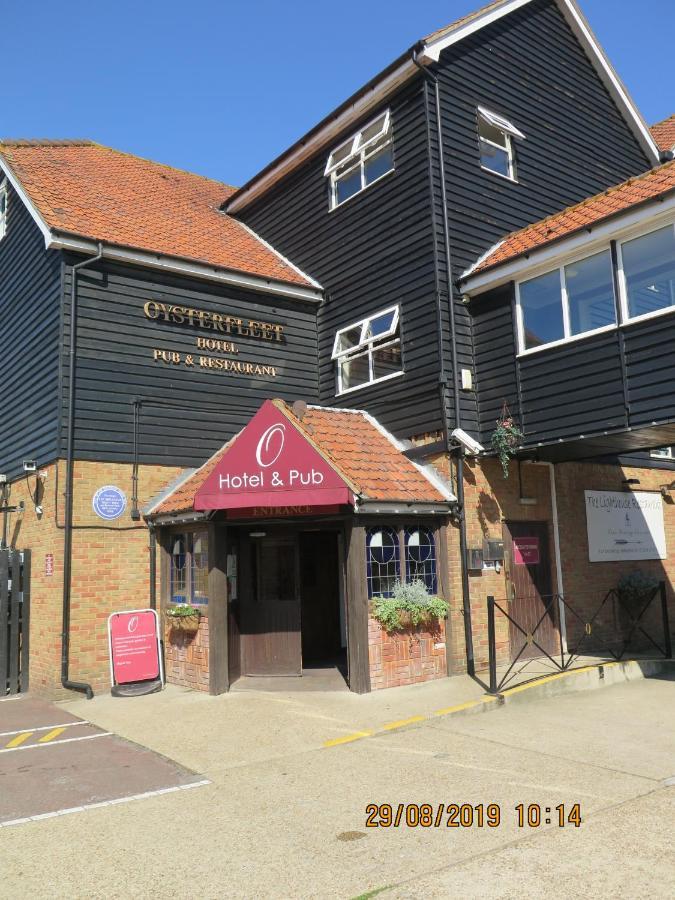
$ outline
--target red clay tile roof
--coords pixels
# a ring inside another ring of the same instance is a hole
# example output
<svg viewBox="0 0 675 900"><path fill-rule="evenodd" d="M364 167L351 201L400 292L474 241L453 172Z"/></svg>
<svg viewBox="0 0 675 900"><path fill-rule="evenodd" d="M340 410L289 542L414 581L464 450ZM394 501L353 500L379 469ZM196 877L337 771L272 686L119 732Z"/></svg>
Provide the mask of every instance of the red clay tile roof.
<svg viewBox="0 0 675 900"><path fill-rule="evenodd" d="M304 286L312 284L239 222L219 210L222 203L236 189L219 182L86 141L2 141L0 153L50 229L104 242L194 261L263 278Z"/></svg>
<svg viewBox="0 0 675 900"><path fill-rule="evenodd" d="M665 151L672 150L675 146L675 113L664 120L651 126L650 130L660 150Z"/></svg>
<svg viewBox="0 0 675 900"><path fill-rule="evenodd" d="M462 276L462 280L562 239L640 204L675 190L675 160L622 183L524 228L508 235Z"/></svg>
<svg viewBox="0 0 675 900"><path fill-rule="evenodd" d="M288 405L275 399L274 404L290 418L347 481L351 483L363 499L381 501L447 503L448 499L432 481L392 443L392 439L365 413L309 406L301 422L297 419ZM234 437L198 470L167 497L148 511L151 516L192 511L196 494L237 436Z"/></svg>

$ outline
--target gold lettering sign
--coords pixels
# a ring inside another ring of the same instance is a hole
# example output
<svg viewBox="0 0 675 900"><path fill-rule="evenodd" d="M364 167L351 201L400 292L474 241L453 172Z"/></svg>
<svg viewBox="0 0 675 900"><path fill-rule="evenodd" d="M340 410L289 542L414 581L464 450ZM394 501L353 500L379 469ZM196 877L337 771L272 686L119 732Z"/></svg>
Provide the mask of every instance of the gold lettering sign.
<svg viewBox="0 0 675 900"><path fill-rule="evenodd" d="M226 316L216 313L184 306L164 303L158 301L150 300L145 303L143 308L145 316L151 320L167 322L181 325L184 324L218 332L225 335L232 336L249 337L268 341L283 342L284 327L277 323L272 323L233 316ZM234 350L225 352L238 352Z"/></svg>
<svg viewBox="0 0 675 900"><path fill-rule="evenodd" d="M189 368L210 369L219 370L223 372L263 378L277 378L277 370L275 366L251 362L244 362L225 358L182 353L156 348L152 352L154 362L168 366L180 366Z"/></svg>

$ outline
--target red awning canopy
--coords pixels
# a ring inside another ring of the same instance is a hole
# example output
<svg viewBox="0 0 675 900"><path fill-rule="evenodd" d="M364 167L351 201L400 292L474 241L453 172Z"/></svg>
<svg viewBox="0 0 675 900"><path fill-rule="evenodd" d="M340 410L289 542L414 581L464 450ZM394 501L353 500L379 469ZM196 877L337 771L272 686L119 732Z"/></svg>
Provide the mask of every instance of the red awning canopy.
<svg viewBox="0 0 675 900"><path fill-rule="evenodd" d="M278 406L268 399L226 451L214 469L195 495L194 510L246 509L256 507L276 508L293 506L326 507L354 504L354 491L345 479Z"/></svg>

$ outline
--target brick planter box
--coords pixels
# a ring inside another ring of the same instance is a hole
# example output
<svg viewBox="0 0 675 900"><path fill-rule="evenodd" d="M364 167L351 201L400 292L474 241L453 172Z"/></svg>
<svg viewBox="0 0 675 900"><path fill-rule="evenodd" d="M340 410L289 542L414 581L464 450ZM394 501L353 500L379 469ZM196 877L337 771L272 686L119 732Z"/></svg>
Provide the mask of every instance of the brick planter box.
<svg viewBox="0 0 675 900"><path fill-rule="evenodd" d="M369 618L369 654L371 689L376 690L428 681L447 676L447 668L445 634L445 621L441 620L437 625L437 630L431 632L428 626L421 626L391 633L387 633L376 620Z"/></svg>
<svg viewBox="0 0 675 900"><path fill-rule="evenodd" d="M167 682L197 690L209 692L209 649L208 616L201 615L197 632L190 633L172 629L170 620L165 618L164 628L165 642L165 673Z"/></svg>

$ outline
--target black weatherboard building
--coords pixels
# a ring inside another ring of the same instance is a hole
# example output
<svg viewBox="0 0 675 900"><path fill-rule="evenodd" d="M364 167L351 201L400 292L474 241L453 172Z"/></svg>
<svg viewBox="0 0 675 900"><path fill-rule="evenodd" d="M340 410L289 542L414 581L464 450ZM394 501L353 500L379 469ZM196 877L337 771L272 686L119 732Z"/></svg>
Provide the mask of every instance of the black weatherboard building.
<svg viewBox="0 0 675 900"><path fill-rule="evenodd" d="M312 553L333 557L338 584L329 618L340 626L351 688L365 690L480 667L487 661L474 650L474 635L485 632L484 597L523 589L528 614L536 615L578 556L579 507L560 520L557 495L569 475L578 498L601 477L603 489L624 482L622 466L653 473L673 466L662 447L674 441L665 359L660 380L644 369L656 343L666 343L675 251L669 244L671 167L572 0L500 0L418 42L239 190L87 142L5 142L0 151L4 198L0 252L4 384L12 385L0 464L26 508L12 519L12 543L55 557L64 588L55 607L52 575L33 576L33 592L48 597L33 617L32 670L45 693L60 683L85 690L105 684L107 660L97 589L106 584L105 609L201 604L204 627L192 647L173 648L174 679L218 692L246 670L232 635L298 633L312 615L303 592ZM226 502L206 510L195 507L202 475L223 462L222 451L270 398L277 398L281 432L293 425L312 443L312 428L322 428L314 447L351 487L353 501L322 513L310 502L275 507L274 497L256 498L234 525ZM450 616L430 645L427 669L411 660L403 676L386 663L388 640L369 614L371 597L417 575L424 546L426 588L447 598ZM339 447L329 411L358 411L400 454L377 485ZM517 493L502 478L489 448L494 424L508 408L522 431ZM103 524L91 508L91 494L110 482L130 494L125 515ZM298 571L284 589L305 612L282 622L270 610L283 572ZM540 549L527 581L514 562L528 526ZM550 243L569 237L571 252L601 257L588 268ZM618 205L627 215L610 234L595 224L614 214ZM507 546L475 567L485 539ZM594 568L598 589L611 587L616 570ZM412 466L426 478L411 494L402 490ZM582 234L577 213L561 212L591 197ZM262 558L280 573L273 585L258 576ZM302 535L318 528L329 534L323 551ZM23 459L38 461L39 477L22 478ZM60 655L45 620L60 620ZM641 250L658 262L642 277ZM373 566L386 566L388 582L372 579ZM24 309L33 310L37 327L26 328ZM69 646L73 610L80 618ZM254 527L263 515L271 532ZM631 244L654 230L657 238Z"/></svg>

